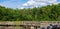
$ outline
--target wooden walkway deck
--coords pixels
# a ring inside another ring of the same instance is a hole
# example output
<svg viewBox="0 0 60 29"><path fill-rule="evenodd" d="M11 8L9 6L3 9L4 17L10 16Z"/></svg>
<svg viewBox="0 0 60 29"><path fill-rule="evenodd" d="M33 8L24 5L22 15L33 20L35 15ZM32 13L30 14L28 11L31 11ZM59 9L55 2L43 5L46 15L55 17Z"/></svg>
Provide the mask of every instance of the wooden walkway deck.
<svg viewBox="0 0 60 29"><path fill-rule="evenodd" d="M15 27L16 26L22 27L26 29L30 29L29 28L31 29L31 27L35 27L33 28L36 29L39 27L46 27L50 25L51 24L55 25L56 24L60 25L60 21L23 21L13 22L8 21L4 22L0 22L0 26L8 27L11 26Z"/></svg>

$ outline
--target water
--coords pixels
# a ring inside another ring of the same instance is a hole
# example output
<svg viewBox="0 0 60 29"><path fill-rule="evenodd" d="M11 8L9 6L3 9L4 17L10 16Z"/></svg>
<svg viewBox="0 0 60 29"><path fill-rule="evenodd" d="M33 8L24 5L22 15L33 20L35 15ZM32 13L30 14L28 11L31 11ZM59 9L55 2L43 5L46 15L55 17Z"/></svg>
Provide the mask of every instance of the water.
<svg viewBox="0 0 60 29"><path fill-rule="evenodd" d="M12 26L8 26L10 27L6 26L0 26L0 29L20 29L20 27Z"/></svg>

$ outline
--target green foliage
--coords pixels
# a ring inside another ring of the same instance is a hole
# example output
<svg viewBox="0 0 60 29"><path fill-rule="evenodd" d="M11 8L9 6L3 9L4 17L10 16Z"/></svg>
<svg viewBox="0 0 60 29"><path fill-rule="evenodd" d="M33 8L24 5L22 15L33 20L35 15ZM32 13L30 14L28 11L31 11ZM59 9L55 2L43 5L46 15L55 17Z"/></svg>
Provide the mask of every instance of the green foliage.
<svg viewBox="0 0 60 29"><path fill-rule="evenodd" d="M60 21L60 4L55 5L51 4L53 5L49 5L41 7L36 8L35 6L35 8L31 8L25 9L26 8L22 9L18 9L6 8L2 6L0 6L0 21Z"/></svg>

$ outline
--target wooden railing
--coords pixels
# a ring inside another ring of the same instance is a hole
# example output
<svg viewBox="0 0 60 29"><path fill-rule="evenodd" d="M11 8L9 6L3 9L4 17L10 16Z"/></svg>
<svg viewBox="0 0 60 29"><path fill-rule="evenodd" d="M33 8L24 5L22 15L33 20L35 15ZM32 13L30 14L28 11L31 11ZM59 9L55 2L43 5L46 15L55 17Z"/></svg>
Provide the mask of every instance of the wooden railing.
<svg viewBox="0 0 60 29"><path fill-rule="evenodd" d="M60 24L60 21L24 21L12 22L6 21L8 22L0 22L0 25L36 25L37 26L47 24L45 25L50 24Z"/></svg>
<svg viewBox="0 0 60 29"><path fill-rule="evenodd" d="M28 26L26 27L31 26L35 26L33 27L37 26L36 27L40 26L41 27L45 26L45 27L49 25L50 24L56 25L54 24L60 25L60 21L24 21L12 22L6 21L8 22L0 22L0 29L1 27L6 28L13 27L15 29L16 26L23 27L24 27Z"/></svg>

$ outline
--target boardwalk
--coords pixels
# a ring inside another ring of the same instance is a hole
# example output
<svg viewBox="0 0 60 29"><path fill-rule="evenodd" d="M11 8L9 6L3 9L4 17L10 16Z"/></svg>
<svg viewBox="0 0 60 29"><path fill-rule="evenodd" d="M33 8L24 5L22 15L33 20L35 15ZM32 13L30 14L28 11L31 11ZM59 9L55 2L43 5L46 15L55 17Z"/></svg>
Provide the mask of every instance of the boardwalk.
<svg viewBox="0 0 60 29"><path fill-rule="evenodd" d="M43 27L46 29L47 29L47 26L51 25L49 24L56 25L60 26L60 21L24 21L14 22L10 22L6 21L8 22L0 22L0 29L41 29Z"/></svg>

